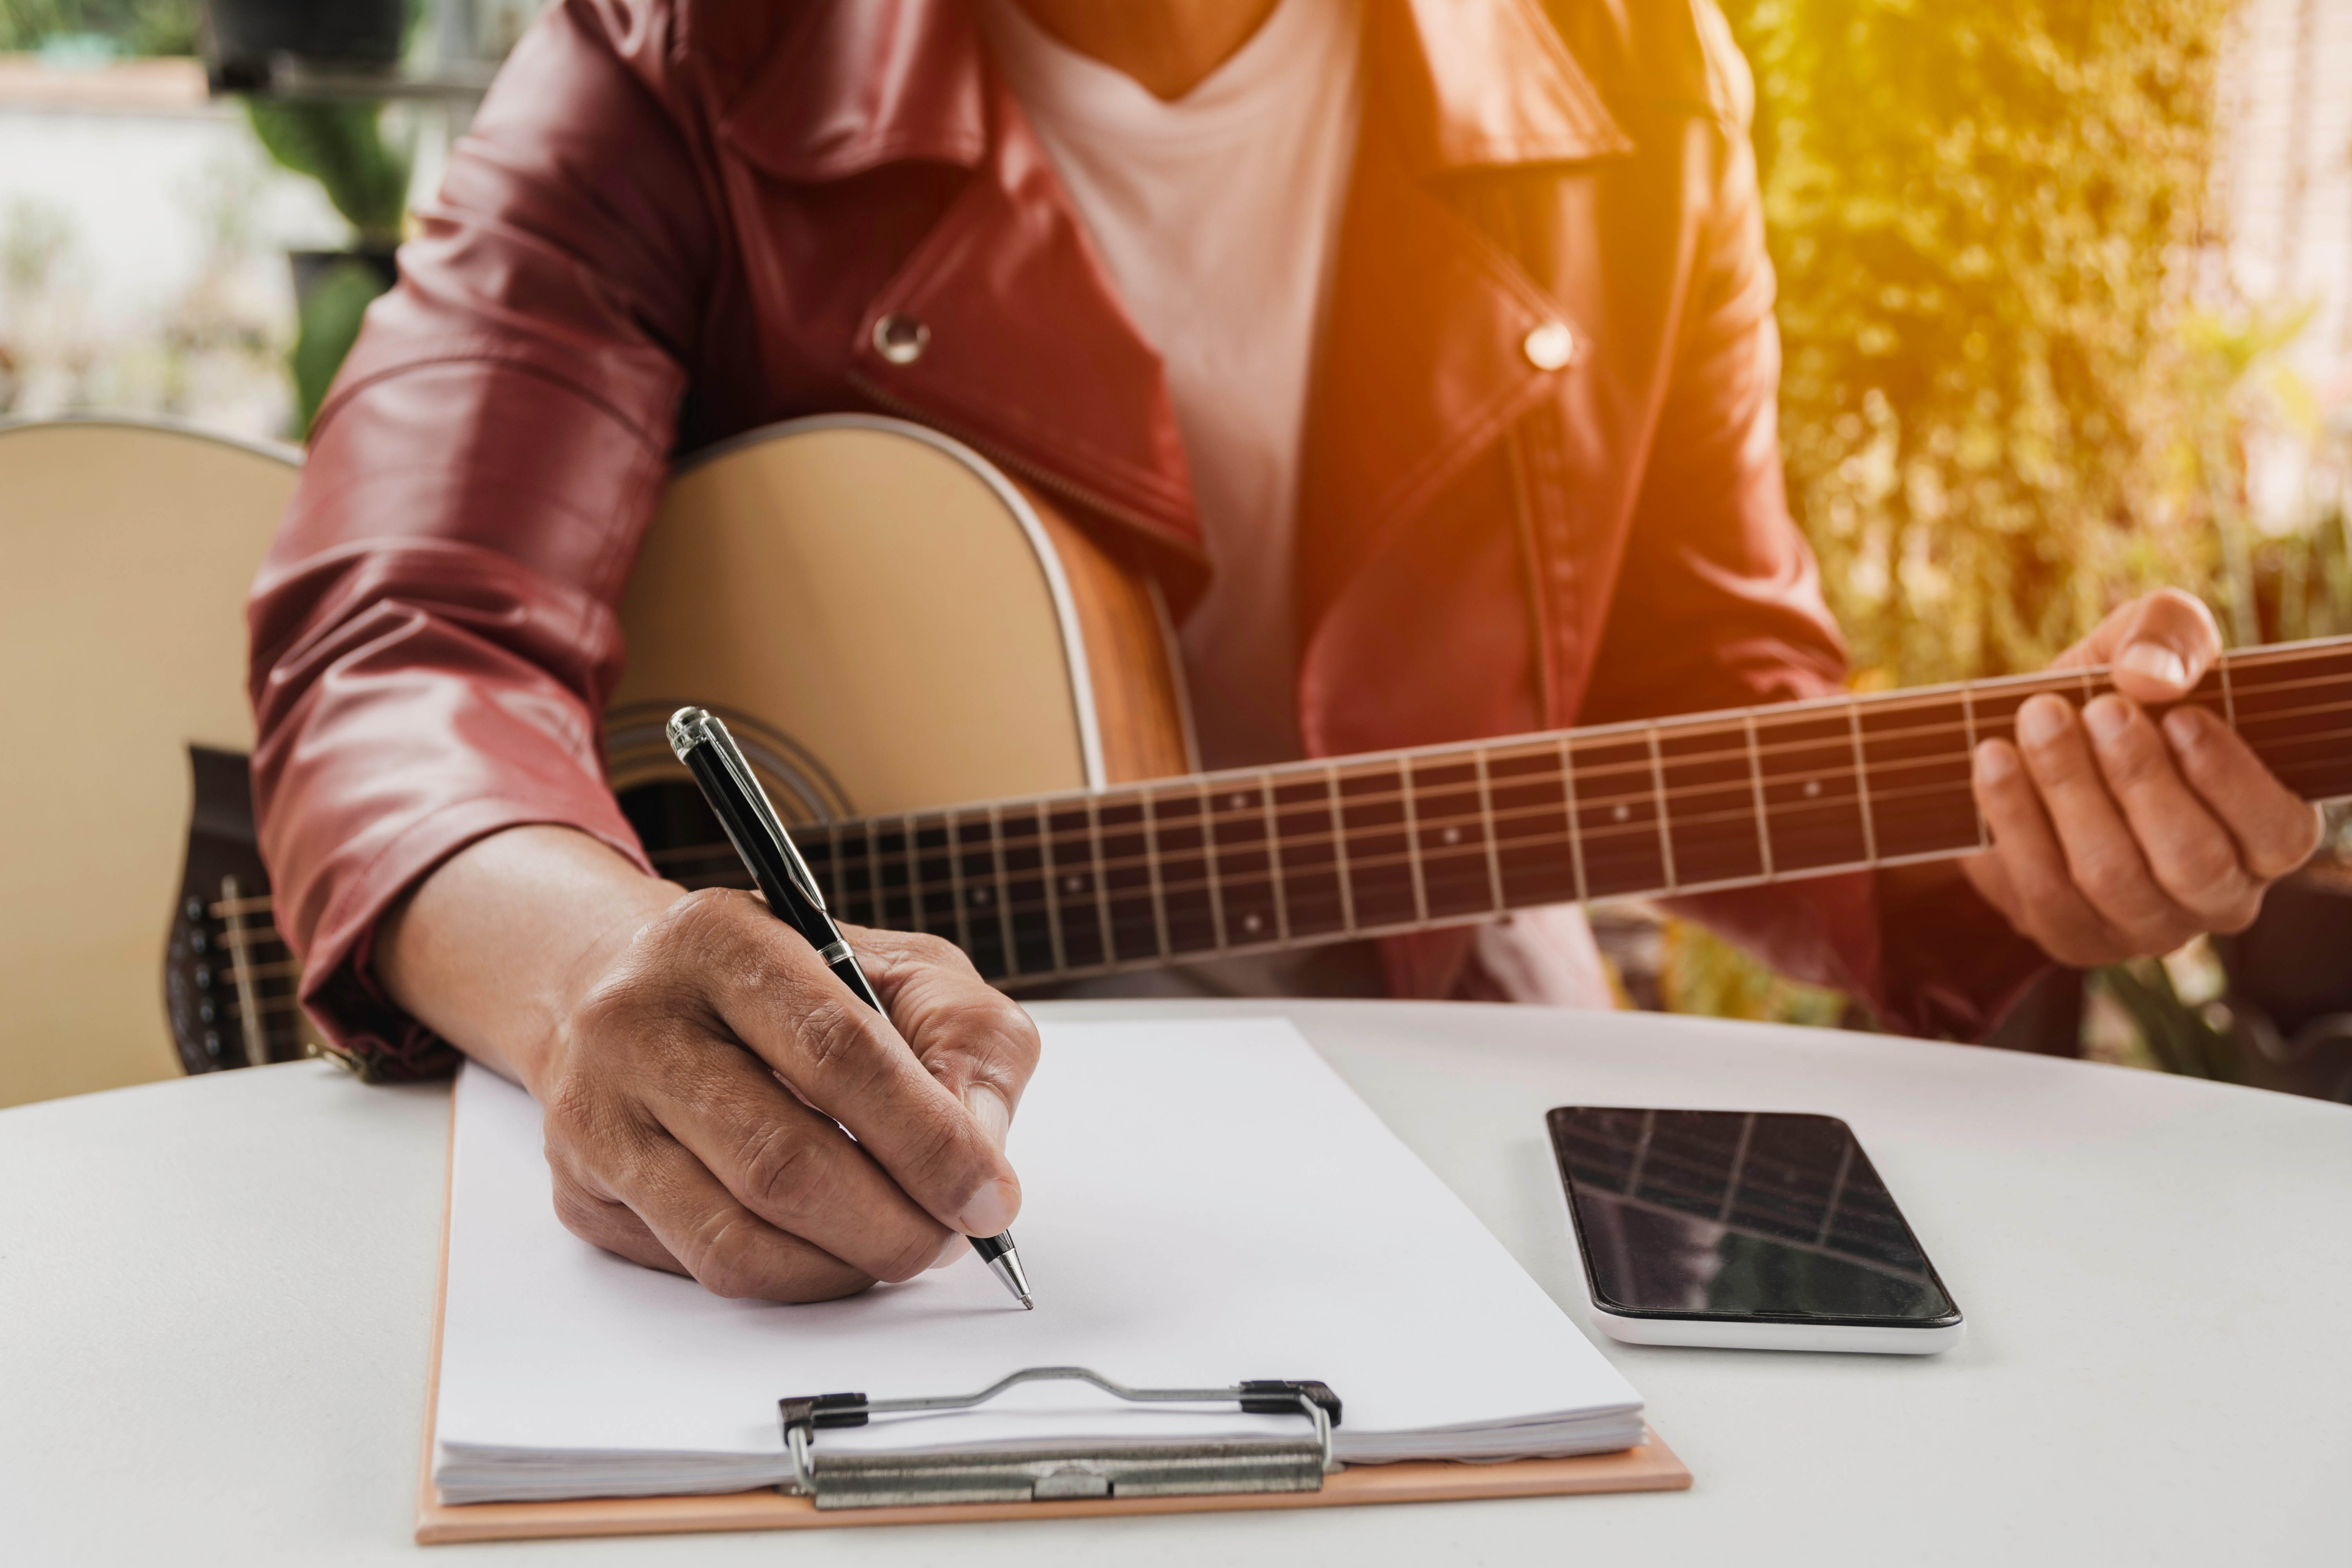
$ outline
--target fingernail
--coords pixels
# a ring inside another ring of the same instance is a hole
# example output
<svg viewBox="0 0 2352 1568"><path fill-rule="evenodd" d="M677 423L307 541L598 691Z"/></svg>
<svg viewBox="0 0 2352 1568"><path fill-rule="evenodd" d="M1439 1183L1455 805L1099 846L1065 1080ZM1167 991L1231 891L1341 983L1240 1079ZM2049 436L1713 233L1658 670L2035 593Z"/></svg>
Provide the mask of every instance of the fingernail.
<svg viewBox="0 0 2352 1568"><path fill-rule="evenodd" d="M2044 695L2032 698L2019 710L2016 721L2018 736L2026 744L2039 747L2055 741L2067 728L2067 705L2060 699Z"/></svg>
<svg viewBox="0 0 2352 1568"><path fill-rule="evenodd" d="M2181 657L2172 649L2158 643L2142 641L2131 644L2122 650L2116 661L2117 667L2176 687L2185 687L2188 683L2187 667Z"/></svg>
<svg viewBox="0 0 2352 1568"><path fill-rule="evenodd" d="M1997 784L2008 779L2015 771L2014 758L2009 748L1997 742L1988 742L1978 745L1974 754L1974 767L1977 780L1989 784Z"/></svg>
<svg viewBox="0 0 2352 1568"><path fill-rule="evenodd" d="M966 1109L998 1150L1003 1149L1011 1118L1011 1110L1001 1094L986 1085L975 1084L966 1089L962 1098Z"/></svg>
<svg viewBox="0 0 2352 1568"><path fill-rule="evenodd" d="M2168 742L2176 750L2186 751L2197 745L2202 738L2202 723L2194 709L2184 707L2175 709L2166 715L2162 726Z"/></svg>
<svg viewBox="0 0 2352 1568"><path fill-rule="evenodd" d="M2084 709L2084 720L2097 743L2111 743L2119 739L2128 727L2129 710L2121 700L2111 696L2101 695Z"/></svg>
<svg viewBox="0 0 2352 1568"><path fill-rule="evenodd" d="M959 1229L968 1236L993 1237L1006 1229L1018 1211L1020 1193L1015 1183L1002 1178L990 1180L967 1202L956 1219Z"/></svg>

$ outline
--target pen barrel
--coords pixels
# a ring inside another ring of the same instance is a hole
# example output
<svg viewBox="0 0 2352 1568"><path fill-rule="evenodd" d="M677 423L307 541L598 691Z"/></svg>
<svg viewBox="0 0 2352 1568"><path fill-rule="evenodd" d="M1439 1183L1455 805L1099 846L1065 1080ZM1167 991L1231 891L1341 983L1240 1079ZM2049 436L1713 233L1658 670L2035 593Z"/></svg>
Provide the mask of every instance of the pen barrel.
<svg viewBox="0 0 2352 1568"><path fill-rule="evenodd" d="M886 1012L877 994L853 956L845 952L829 963L828 967L848 990L878 1013Z"/></svg>
<svg viewBox="0 0 2352 1568"><path fill-rule="evenodd" d="M709 744L691 748L682 758L772 912L793 927L819 951L839 939L822 911L812 907L793 879L782 849L762 827L756 809Z"/></svg>

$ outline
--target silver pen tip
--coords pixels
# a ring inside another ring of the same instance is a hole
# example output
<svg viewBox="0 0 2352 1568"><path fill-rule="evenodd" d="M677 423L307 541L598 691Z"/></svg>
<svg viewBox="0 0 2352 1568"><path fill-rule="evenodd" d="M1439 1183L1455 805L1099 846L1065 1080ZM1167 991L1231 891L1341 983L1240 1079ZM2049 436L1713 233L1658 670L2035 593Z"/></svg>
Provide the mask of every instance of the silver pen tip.
<svg viewBox="0 0 2352 1568"><path fill-rule="evenodd" d="M1034 1302L1030 1288L1020 1262L1017 1251L1009 1247L990 1260L989 1267L1013 1297L1027 1310L1034 1310Z"/></svg>

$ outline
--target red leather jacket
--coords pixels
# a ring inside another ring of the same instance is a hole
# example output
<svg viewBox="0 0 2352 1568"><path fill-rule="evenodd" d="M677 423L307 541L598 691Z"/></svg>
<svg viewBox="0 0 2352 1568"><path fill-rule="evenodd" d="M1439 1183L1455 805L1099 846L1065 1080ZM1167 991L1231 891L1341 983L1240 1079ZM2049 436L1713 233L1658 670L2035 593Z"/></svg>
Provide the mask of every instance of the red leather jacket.
<svg viewBox="0 0 2352 1568"><path fill-rule="evenodd" d="M307 962L306 1001L331 1034L394 1070L422 1066L433 1047L368 978L370 935L386 906L439 861L478 837L521 823L569 823L643 860L601 776L598 715L624 659L613 610L672 458L735 432L822 410L889 410L940 426L1048 488L1160 574L1180 606L1204 573L1185 460L1156 358L1120 308L1041 149L989 60L967 0L564 0L542 15L498 79L321 412L297 494L250 602L257 803L284 931ZM1819 695L1840 689L1844 655L1784 500L1775 421L1778 352L1742 60L1708 0L1367 0L1367 104L1309 416L1300 518L1301 730L1320 755ZM1862 993L1898 1028L1972 1036L2041 961L1972 897L1916 917L1860 875L1690 900L1691 909L1791 973ZM1404 994L1444 994L1465 951L1458 931L1391 943L1391 978ZM871 332L888 313L922 321L929 345L911 364L884 360Z"/></svg>

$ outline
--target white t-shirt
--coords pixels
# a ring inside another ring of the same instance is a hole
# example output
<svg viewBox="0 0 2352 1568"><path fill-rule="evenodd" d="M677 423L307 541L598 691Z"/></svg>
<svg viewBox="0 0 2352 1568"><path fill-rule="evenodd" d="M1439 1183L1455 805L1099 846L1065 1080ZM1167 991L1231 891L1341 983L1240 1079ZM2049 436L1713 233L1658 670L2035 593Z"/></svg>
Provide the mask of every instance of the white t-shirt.
<svg viewBox="0 0 2352 1568"><path fill-rule="evenodd" d="M1160 354L1190 465L1214 580L1179 630L1202 761L1212 768L1292 760L1302 753L1296 711L1295 520L1306 402L1361 109L1358 0L1282 0L1255 35L1182 99L1163 102L1126 74L1060 44L1009 0L990 0L986 26L998 62L1062 180L1133 322Z"/></svg>

